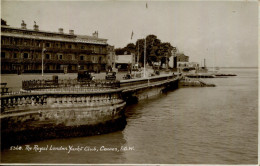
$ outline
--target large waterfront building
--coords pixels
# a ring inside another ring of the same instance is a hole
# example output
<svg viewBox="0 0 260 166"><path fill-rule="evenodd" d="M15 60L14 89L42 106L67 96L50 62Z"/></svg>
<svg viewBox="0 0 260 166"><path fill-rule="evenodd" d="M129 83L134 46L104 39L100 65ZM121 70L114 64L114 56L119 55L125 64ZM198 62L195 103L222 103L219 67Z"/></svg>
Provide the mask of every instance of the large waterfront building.
<svg viewBox="0 0 260 166"><path fill-rule="evenodd" d="M27 29L23 20L21 28L17 28L1 25L1 73L15 73L19 72L28 73L34 73L41 72L42 68L42 55L43 57L44 73L71 72L76 72L79 70L87 70L95 72L98 72L106 69L107 59L107 39L98 38L98 31L94 32L92 36L82 35L76 35L73 30L69 30L69 33L65 33L61 27L57 32L51 32L39 30L39 26L35 24L33 29Z"/></svg>

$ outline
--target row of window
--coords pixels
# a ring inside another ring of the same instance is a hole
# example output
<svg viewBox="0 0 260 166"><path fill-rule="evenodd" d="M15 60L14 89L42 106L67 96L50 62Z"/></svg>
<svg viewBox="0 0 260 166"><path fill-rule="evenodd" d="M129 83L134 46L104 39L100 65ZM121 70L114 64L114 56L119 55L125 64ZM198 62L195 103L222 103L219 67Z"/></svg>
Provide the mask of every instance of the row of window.
<svg viewBox="0 0 260 166"><path fill-rule="evenodd" d="M87 60L89 61L101 63L103 59L103 57L101 56L97 57L99 56L92 56L80 55L79 58L79 60ZM61 60L65 59L64 55L60 54L52 55L47 53L46 55L45 53L45 59L56 59ZM41 54L31 54L31 57L29 57L29 53L22 53L21 56L22 57L25 59L30 59L28 58L33 59L34 57L40 59L41 59ZM1 58L3 59L7 58L6 52L1 52ZM76 59L75 55L68 55L69 59L67 60L76 60ZM13 58L15 59L19 58L18 55L18 53L13 53ZM56 56L57 58L54 57Z"/></svg>
<svg viewBox="0 0 260 166"><path fill-rule="evenodd" d="M54 48L77 49L86 50L90 50L96 53L105 53L106 49L104 46L99 46L81 45L70 44L60 43L55 43L46 42L44 43L39 41L31 40L22 39L6 38L2 38L1 43L3 45L10 45L8 44L15 45L33 46L39 47Z"/></svg>

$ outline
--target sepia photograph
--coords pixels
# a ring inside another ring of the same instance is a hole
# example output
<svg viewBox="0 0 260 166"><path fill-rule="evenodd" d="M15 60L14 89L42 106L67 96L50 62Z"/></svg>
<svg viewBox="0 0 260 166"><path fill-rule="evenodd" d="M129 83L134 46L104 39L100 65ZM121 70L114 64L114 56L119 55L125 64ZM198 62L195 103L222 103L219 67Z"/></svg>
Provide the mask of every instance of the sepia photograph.
<svg viewBox="0 0 260 166"><path fill-rule="evenodd" d="M216 1L196 0L185 1L173 0L161 1L157 0L135 1L122 0L92 1L88 0L74 1L50 0L44 1L30 0L1 0L1 91L0 98L1 142L0 165L20 164L24 165L41 164L67 164L71 165L82 164L94 165L98 164L115 165L123 164L148 165L154 164L225 165L258 165L258 116L258 72L259 2L255 0L220 0Z"/></svg>

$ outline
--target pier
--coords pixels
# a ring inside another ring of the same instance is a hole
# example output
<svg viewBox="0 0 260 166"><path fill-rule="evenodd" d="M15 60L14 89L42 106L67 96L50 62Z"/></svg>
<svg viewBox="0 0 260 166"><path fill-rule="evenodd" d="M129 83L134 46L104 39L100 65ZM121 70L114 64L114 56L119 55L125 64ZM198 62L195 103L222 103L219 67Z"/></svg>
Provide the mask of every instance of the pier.
<svg viewBox="0 0 260 166"><path fill-rule="evenodd" d="M128 80L121 80L120 83L120 87L122 90L122 95L124 100L128 103L134 103L139 101L137 100L140 100L148 98L164 92L178 88L178 84L180 77L181 76L170 74L166 74L164 75L145 78L141 78Z"/></svg>

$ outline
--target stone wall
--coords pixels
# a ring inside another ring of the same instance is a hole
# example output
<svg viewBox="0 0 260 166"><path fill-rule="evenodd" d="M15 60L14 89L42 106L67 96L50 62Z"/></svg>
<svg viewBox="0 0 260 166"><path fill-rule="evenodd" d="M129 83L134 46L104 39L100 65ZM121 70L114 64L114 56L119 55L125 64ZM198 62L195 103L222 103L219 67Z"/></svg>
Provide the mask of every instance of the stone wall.
<svg viewBox="0 0 260 166"><path fill-rule="evenodd" d="M1 98L1 107L3 106L1 117L1 124L2 144L5 147L10 145L14 145L36 140L53 138L81 136L100 134L122 129L125 127L126 121L124 115L125 102L121 98L121 91L115 91L109 93L81 94L75 95L61 94L57 95L53 94L44 94L44 98L38 97L41 95L17 96L11 96L5 98Z"/></svg>

